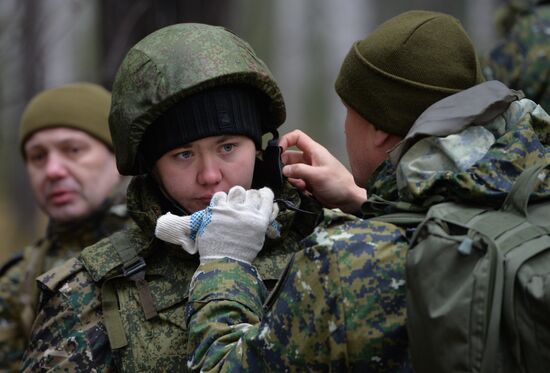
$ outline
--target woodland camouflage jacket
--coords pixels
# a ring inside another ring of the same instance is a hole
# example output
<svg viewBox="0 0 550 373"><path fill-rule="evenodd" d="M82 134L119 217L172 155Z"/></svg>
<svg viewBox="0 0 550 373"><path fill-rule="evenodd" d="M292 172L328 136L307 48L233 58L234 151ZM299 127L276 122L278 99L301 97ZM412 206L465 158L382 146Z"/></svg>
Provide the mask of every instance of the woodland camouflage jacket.
<svg viewBox="0 0 550 373"><path fill-rule="evenodd" d="M68 226L57 226L51 222L46 236L35 244L25 248L20 258L10 266L5 268L5 272L0 278L0 371L18 371L36 313L38 294L35 278L39 275L61 264L70 258L75 257L80 253L82 249L123 228L128 222L125 205L107 203L100 211L85 220Z"/></svg>

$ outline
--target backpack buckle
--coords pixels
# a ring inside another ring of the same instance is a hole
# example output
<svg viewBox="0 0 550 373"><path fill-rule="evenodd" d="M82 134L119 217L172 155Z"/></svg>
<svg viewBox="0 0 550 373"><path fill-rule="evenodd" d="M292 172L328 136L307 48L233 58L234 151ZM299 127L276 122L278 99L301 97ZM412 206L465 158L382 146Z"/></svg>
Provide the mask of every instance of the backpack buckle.
<svg viewBox="0 0 550 373"><path fill-rule="evenodd" d="M139 272L140 272L146 268L146 264L143 258L141 257L136 257L135 260L128 265L122 268L124 278L125 277L130 277Z"/></svg>

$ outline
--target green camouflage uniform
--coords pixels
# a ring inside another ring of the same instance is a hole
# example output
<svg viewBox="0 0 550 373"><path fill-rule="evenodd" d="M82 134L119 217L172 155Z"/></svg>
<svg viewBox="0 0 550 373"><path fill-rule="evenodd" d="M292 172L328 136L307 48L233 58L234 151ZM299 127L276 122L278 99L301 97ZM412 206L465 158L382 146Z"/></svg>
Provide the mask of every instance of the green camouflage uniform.
<svg viewBox="0 0 550 373"><path fill-rule="evenodd" d="M119 371L132 372L175 371L186 364L186 352L187 331L185 327L184 310L188 295L187 291L190 280L199 263L197 256L191 256L178 247L156 239L153 234L156 221L162 213L159 192L151 178L138 176L129 185L128 204L130 214L139 227L130 228L118 235L117 241L129 242L146 262L145 279L152 295L155 316L146 321L139 289L131 278L122 274L123 260L118 256L111 237L85 249L78 259L74 259L40 277L39 282L44 291L45 303L38 315L24 364L24 371L40 371L46 368L56 371ZM318 215L313 215L285 210L277 218L282 227L282 236L276 240L268 240L256 263L267 286L272 288L293 253L298 250L298 242L312 231L321 210L310 199L301 201L299 196L292 188L286 188L280 196L309 211L315 211ZM115 289L120 311L122 333L108 336L106 330L109 326L109 317L106 313L105 294L108 288ZM120 347L110 351L113 345Z"/></svg>
<svg viewBox="0 0 550 373"><path fill-rule="evenodd" d="M184 309L187 303L189 282L199 263L199 258L188 254L179 246L172 245L155 238L154 233L157 219L173 207L152 177L146 174L138 148L145 130L174 103L187 96L213 86L227 84L242 84L256 88L269 98L269 116L262 124L262 134L275 129L285 120L284 100L268 69L247 44L233 34L218 27L194 24L181 24L167 27L148 36L131 49L120 68L114 85L110 122L118 167L121 173L135 175L128 189L128 212L137 225L114 235L84 250L80 256L41 276L39 282L43 290L43 302L33 328L30 345L24 358L23 371L105 372L112 371L135 372L170 372L185 369L187 360L186 347L188 337L185 325ZM274 240L266 239L262 253L255 262L267 288L273 287L293 253L299 249L299 242L311 233L323 215L321 207L286 184L275 195L312 214L284 209L277 218L281 226L281 236ZM266 185L262 175L271 176L261 160L257 158L253 183L255 187Z"/></svg>
<svg viewBox="0 0 550 373"><path fill-rule="evenodd" d="M541 105L546 111L550 111L550 91L549 86L550 78L550 1L520 1L518 6L508 5L511 15L503 18L513 18L509 25L503 27L505 32L504 38L488 55L483 62L483 73L488 80L497 79L514 89L520 89L524 91L527 97Z"/></svg>
<svg viewBox="0 0 550 373"><path fill-rule="evenodd" d="M61 264L70 258L77 256L82 249L123 228L127 222L126 207L122 204L107 204L101 210L85 220L76 224L60 226L50 223L46 237L25 248L20 259L6 268L0 280L0 371L18 371L28 340L36 310L38 298L38 290L35 280L37 276Z"/></svg>
<svg viewBox="0 0 550 373"><path fill-rule="evenodd" d="M334 221L318 226L313 234L304 241L306 249L299 252L265 305L266 293L258 278L262 276L251 266L228 259L200 265L191 284L189 305L186 312L190 338L189 342L190 368L208 371L333 371L358 370L387 372L411 370L407 352L404 266L407 244L407 232L392 225L373 220L359 220L345 223ZM488 82L449 97L432 106L417 121L431 129L439 127L437 121L453 123L449 132L438 137L422 135L420 140L405 141L405 146L393 164L389 161L381 165L370 183L369 197L374 192L389 199L385 209L374 210L367 202L364 211L375 215L395 212L408 204L422 210L444 199L468 202L499 205L522 170L550 157L550 116L533 102L527 99L517 100L519 95L497 82ZM535 195L550 192L550 178L546 177ZM492 119L485 125L472 125L481 118Z"/></svg>

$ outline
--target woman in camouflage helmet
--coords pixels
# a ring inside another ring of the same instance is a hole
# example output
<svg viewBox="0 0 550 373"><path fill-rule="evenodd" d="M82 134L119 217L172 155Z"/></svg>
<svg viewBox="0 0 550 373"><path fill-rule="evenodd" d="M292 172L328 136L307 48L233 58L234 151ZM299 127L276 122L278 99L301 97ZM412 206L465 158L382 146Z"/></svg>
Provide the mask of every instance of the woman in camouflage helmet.
<svg viewBox="0 0 550 373"><path fill-rule="evenodd" d="M148 372L181 370L186 364L187 335L184 311L188 295L188 285L199 262L198 256L188 254L180 247L155 239L154 232L157 219L165 213L184 215L205 208L214 192L227 192L234 184L248 188L268 185L274 189L278 198L309 212L288 210L281 211L277 219L282 231L278 239L267 239L255 263L268 288L274 284L301 240L312 231L323 212L320 206L277 178L268 178L279 171L277 161L273 164L261 159L262 134L275 131L285 118L285 108L281 93L269 70L247 43L223 28L200 24L177 24L156 31L138 43L129 51L118 72L113 88L113 98L109 120L119 172L134 176L128 190L128 210L137 226L116 234L84 250L79 257L40 277L44 301L33 331L23 370L106 371Z"/></svg>

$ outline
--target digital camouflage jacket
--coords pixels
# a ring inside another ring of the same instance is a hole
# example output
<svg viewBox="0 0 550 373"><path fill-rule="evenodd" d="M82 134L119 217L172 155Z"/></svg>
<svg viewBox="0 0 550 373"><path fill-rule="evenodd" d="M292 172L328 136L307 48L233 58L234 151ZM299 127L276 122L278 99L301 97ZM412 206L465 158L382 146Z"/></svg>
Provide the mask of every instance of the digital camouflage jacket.
<svg viewBox="0 0 550 373"><path fill-rule="evenodd" d="M46 236L33 245L26 247L19 258L4 268L4 272L0 279L0 371L18 371L27 343L36 312L38 297L38 290L35 279L39 275L61 264L70 258L77 256L82 249L123 228L128 221L125 205L107 203L101 211L83 221L76 224L65 226L57 226L51 222Z"/></svg>
<svg viewBox="0 0 550 373"><path fill-rule="evenodd" d="M31 337L31 343L24 360L23 371L36 372L45 370L78 372L85 371L159 372L178 371L186 365L187 330L185 326L184 309L187 302L189 282L199 263L198 256L191 256L181 248L156 239L153 234L157 218L163 213L161 193L153 180L145 175L133 178L128 190L128 209L137 226L111 236L84 250L80 256L38 278L44 297ZM298 243L311 232L322 215L320 205L307 198L303 198L288 184L278 196L314 214L284 210L277 218L282 227L281 237L274 240L267 239L262 253L255 262L267 288L272 288L293 253L298 250Z"/></svg>
<svg viewBox="0 0 550 373"><path fill-rule="evenodd" d="M407 231L377 220L337 221L326 214L325 221L304 241L305 249L297 253L269 299L254 267L227 259L201 265L193 278L186 315L189 331L189 366L193 369L207 371L332 371L358 370L387 372L411 370L407 351L405 283L404 268L407 245ZM481 84L438 102L421 115L405 139L370 182L369 197L375 200L363 208L370 217L403 210L425 211L431 205L447 199L477 204L501 204L514 181L524 169L550 157L550 116L539 106L496 81ZM550 192L550 178L546 178L532 198Z"/></svg>
<svg viewBox="0 0 550 373"><path fill-rule="evenodd" d="M369 372L408 371L409 367L405 321L405 284L404 262L408 244L405 231L391 224L349 218L333 212L325 215L325 219L303 243L304 249L298 253L264 306L267 293L261 282L261 274L253 266L228 259L210 262L199 267L193 280L186 316L189 324L189 368L202 371L299 372L315 372L361 370Z"/></svg>
<svg viewBox="0 0 550 373"><path fill-rule="evenodd" d="M546 1L539 1L546 4L537 5L533 4L523 10L516 16L514 21L504 38L490 52L483 61L483 73L488 80L497 79L512 88L524 91L528 98L540 104L546 111L550 111L550 89L547 82L550 78L550 46L548 42L550 38L550 3Z"/></svg>

